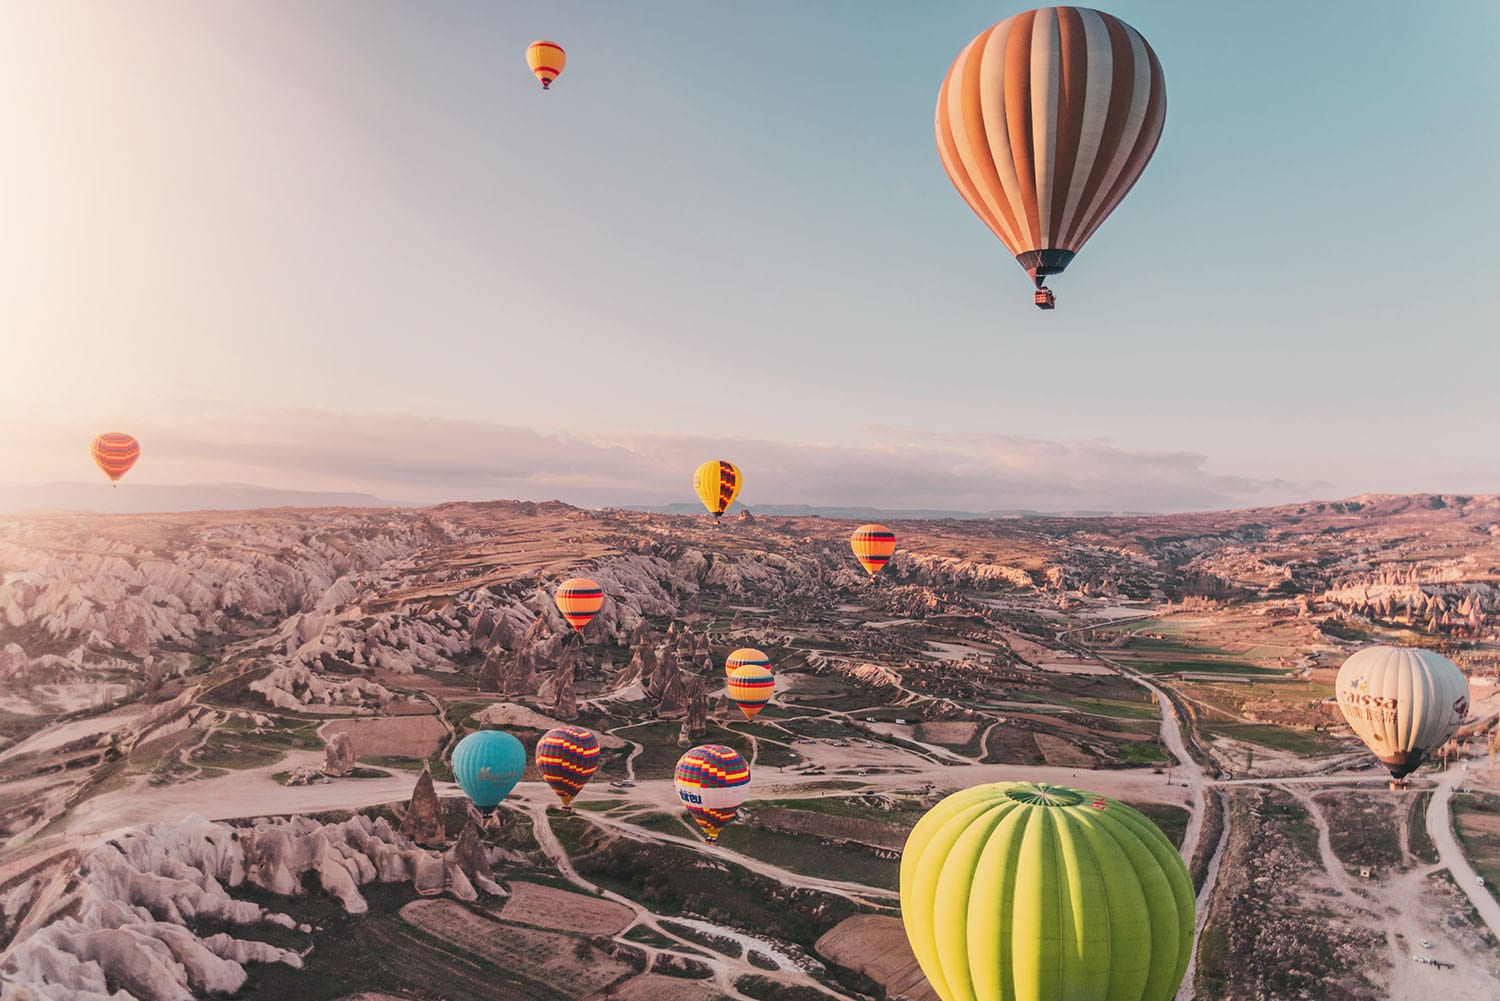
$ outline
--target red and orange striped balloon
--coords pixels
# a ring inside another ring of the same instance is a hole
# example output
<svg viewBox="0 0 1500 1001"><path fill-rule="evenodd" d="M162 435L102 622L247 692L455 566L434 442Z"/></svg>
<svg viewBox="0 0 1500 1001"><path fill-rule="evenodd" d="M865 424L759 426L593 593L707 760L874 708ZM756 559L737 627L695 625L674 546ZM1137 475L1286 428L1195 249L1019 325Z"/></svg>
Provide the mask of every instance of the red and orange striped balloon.
<svg viewBox="0 0 1500 1001"><path fill-rule="evenodd" d="M774 692L774 677L771 671L760 665L747 665L736 668L730 673L727 684L728 697L742 712L747 720L752 720L770 700Z"/></svg>
<svg viewBox="0 0 1500 1001"><path fill-rule="evenodd" d="M732 652L726 660L725 667L726 680L737 668L749 665L769 668L770 662L768 655L758 649L750 648L739 648Z"/></svg>
<svg viewBox="0 0 1500 1001"><path fill-rule="evenodd" d="M892 531L878 524L867 524L855 530L851 539L851 547L855 555L870 575L876 575L886 564L896 549L895 535Z"/></svg>
<svg viewBox="0 0 1500 1001"><path fill-rule="evenodd" d="M559 76L566 64L566 55L562 47L551 41L539 40L532 43L527 50L528 65L545 90L550 88L550 84Z"/></svg>
<svg viewBox="0 0 1500 1001"><path fill-rule="evenodd" d="M558 589L555 596L556 606L570 625L579 633L594 618L602 606L604 598L602 588L594 581L584 578L575 578L565 581Z"/></svg>
<svg viewBox="0 0 1500 1001"><path fill-rule="evenodd" d="M95 438L92 444L92 458L114 484L130 470L139 458L140 448L139 442L133 436L123 433L112 432L102 434Z"/></svg>
<svg viewBox="0 0 1500 1001"><path fill-rule="evenodd" d="M1156 55L1137 30L1109 14L1078 7L1046 7L1014 15L981 32L957 57L941 86L935 112L936 140L942 163L961 196L1037 282L1061 271L1131 189L1155 151L1165 121L1166 99L1163 73Z"/></svg>

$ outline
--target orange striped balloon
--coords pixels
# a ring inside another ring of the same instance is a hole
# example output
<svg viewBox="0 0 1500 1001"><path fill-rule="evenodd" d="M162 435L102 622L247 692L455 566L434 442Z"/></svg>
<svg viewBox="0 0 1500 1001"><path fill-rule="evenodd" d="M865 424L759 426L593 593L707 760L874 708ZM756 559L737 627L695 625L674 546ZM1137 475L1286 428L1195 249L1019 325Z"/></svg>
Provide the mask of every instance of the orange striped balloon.
<svg viewBox="0 0 1500 1001"><path fill-rule="evenodd" d="M770 700L774 692L774 677L771 671L760 665L747 665L736 668L730 673L727 684L727 693L730 701L739 707L747 720L752 720Z"/></svg>
<svg viewBox="0 0 1500 1001"><path fill-rule="evenodd" d="M940 87L935 114L936 140L942 163L959 194L1041 288L1044 277L1062 272L1138 179L1157 147L1167 113L1164 77L1157 56L1137 30L1110 14L1078 7L1046 7L1014 15L981 32L958 56Z"/></svg>
<svg viewBox="0 0 1500 1001"><path fill-rule="evenodd" d="M544 90L549 89L551 83L560 75L566 64L566 55L562 47L551 41L539 40L532 43L527 50L527 61L532 71L542 84Z"/></svg>
<svg viewBox="0 0 1500 1001"><path fill-rule="evenodd" d="M726 679L731 676L736 668L751 665L762 667L769 667L770 663L769 657L763 652L757 649L749 648L741 648L732 652L726 660L725 667Z"/></svg>
<svg viewBox="0 0 1500 1001"><path fill-rule="evenodd" d="M870 575L875 575L885 566L896 548L895 535L892 531L878 524L867 524L855 530L851 540L851 547L855 555Z"/></svg>
<svg viewBox="0 0 1500 1001"><path fill-rule="evenodd" d="M112 432L102 434L95 438L92 444L92 453L94 461L105 473L113 484L129 471L139 458L140 446L137 440L133 436L123 433Z"/></svg>
<svg viewBox="0 0 1500 1001"><path fill-rule="evenodd" d="M580 632L595 616L602 606L604 598L602 588L594 581L584 578L572 578L560 585L555 596L555 602L558 609L573 628Z"/></svg>

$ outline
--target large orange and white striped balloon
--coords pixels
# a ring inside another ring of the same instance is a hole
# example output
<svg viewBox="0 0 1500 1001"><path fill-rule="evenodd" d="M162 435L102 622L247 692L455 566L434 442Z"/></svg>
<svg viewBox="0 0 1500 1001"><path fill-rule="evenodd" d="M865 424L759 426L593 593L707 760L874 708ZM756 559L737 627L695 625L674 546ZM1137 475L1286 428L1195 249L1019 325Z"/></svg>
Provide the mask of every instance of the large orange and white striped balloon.
<svg viewBox="0 0 1500 1001"><path fill-rule="evenodd" d="M1045 7L1015 15L980 33L956 58L939 91L935 119L937 145L945 170L963 198L1041 287L1043 277L1061 272L1138 179L1157 146L1165 120L1166 94L1160 61L1140 33L1111 14L1079 7Z"/></svg>
<svg viewBox="0 0 1500 1001"><path fill-rule="evenodd" d="M132 435L116 432L109 432L97 436L92 443L91 452L95 462L114 484L133 467L140 455L140 444Z"/></svg>

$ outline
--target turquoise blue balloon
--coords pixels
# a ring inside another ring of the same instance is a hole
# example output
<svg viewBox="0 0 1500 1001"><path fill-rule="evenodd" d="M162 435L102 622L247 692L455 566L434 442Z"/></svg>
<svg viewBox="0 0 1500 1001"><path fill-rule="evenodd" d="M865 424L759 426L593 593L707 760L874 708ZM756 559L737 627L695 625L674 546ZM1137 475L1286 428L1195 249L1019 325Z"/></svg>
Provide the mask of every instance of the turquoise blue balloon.
<svg viewBox="0 0 1500 1001"><path fill-rule="evenodd" d="M505 798L518 782L526 765L526 754L521 742L508 733L496 730L481 730L468 735L459 742L452 755L452 770L459 785L477 808L483 811L490 811Z"/></svg>

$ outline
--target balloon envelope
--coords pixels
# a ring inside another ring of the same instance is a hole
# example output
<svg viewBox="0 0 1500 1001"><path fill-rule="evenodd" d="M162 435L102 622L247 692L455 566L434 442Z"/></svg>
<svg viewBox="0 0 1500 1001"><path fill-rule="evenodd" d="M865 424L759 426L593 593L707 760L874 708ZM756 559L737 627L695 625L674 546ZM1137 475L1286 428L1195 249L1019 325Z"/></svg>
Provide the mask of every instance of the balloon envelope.
<svg viewBox="0 0 1500 1001"><path fill-rule="evenodd" d="M518 782L526 764L525 748L513 735L496 730L480 730L465 736L454 749L452 756L452 770L457 782L476 807L483 811L490 811L503 800Z"/></svg>
<svg viewBox="0 0 1500 1001"><path fill-rule="evenodd" d="M774 692L774 678L772 672L763 666L753 664L738 667L730 672L727 683L727 693L730 701L739 707L747 720L753 719L770 700Z"/></svg>
<svg viewBox="0 0 1500 1001"><path fill-rule="evenodd" d="M944 1001L1003 998L1019 1001L1170 1001L1182 980L1194 944L1194 891L1185 864L1165 836L1144 816L1118 801L1065 787L1026 783L999 783L964 789L943 799L917 823L906 843L901 860L900 893L903 921L914 954L937 995Z"/></svg>
<svg viewBox="0 0 1500 1001"><path fill-rule="evenodd" d="M695 472L693 480L694 491L710 513L718 517L732 504L739 494L742 484L741 473L734 464L725 460L711 460L700 465Z"/></svg>
<svg viewBox="0 0 1500 1001"><path fill-rule="evenodd" d="M1042 277L1061 272L1138 179L1157 146L1165 120L1166 100L1163 72L1155 54L1138 31L1109 14L1078 7L1046 7L1017 14L980 33L958 56L940 87L935 116L936 141L943 165L959 194L1040 285Z"/></svg>
<svg viewBox="0 0 1500 1001"><path fill-rule="evenodd" d="M710 841L716 840L720 829L734 818L738 807L747 798L750 779L749 766L738 752L727 746L710 744L695 747L682 756L675 769L674 782L680 800Z"/></svg>
<svg viewBox="0 0 1500 1001"><path fill-rule="evenodd" d="M726 680L736 668L748 665L764 667L769 667L771 662L768 656L762 651L752 648L740 648L732 652L726 660L725 665Z"/></svg>
<svg viewBox="0 0 1500 1001"><path fill-rule="evenodd" d="M872 576L882 570L896 549L895 534L886 527L875 524L867 524L855 530L851 539L851 547L855 555L866 570Z"/></svg>
<svg viewBox="0 0 1500 1001"><path fill-rule="evenodd" d="M548 730L537 743L535 754L536 765L544 780L560 798L564 807L568 806L598 769L600 764L601 751L597 736L590 730L581 726L567 725Z"/></svg>
<svg viewBox="0 0 1500 1001"><path fill-rule="evenodd" d="M1347 723L1397 780L1405 777L1455 733L1468 711L1470 694L1467 678L1452 661L1434 652L1420 649L1377 646L1358 650L1343 663L1336 678L1337 703Z"/></svg>
<svg viewBox="0 0 1500 1001"><path fill-rule="evenodd" d="M131 469L140 456L140 444L133 436L123 433L111 432L99 435L93 441L91 450L94 461L108 477L112 483L117 481Z"/></svg>
<svg viewBox="0 0 1500 1001"><path fill-rule="evenodd" d="M559 586L555 596L555 604L566 620L579 633L595 616L602 606L604 598L602 587L592 580L584 578L571 578Z"/></svg>
<svg viewBox="0 0 1500 1001"><path fill-rule="evenodd" d="M544 90L550 88L550 84L559 76L566 64L566 55L561 46L554 42L543 40L532 42L527 51L528 64L533 73L543 85Z"/></svg>

